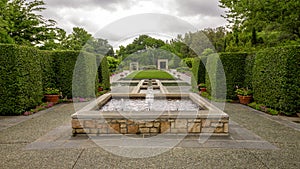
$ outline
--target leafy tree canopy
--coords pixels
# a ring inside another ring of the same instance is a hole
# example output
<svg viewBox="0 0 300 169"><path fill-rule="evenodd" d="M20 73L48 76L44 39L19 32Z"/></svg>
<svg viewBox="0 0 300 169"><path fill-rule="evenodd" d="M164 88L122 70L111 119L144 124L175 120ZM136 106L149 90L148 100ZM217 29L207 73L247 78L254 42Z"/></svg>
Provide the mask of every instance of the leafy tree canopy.
<svg viewBox="0 0 300 169"><path fill-rule="evenodd" d="M24 45L39 45L43 44L45 40L51 38L50 34L51 30L55 29L55 21L48 19L43 18L43 16L36 13L46 10L43 6L46 4L41 0L28 1L24 0L2 0L0 3L1 12L0 17L0 38L1 36L0 43L14 43Z"/></svg>
<svg viewBox="0 0 300 169"><path fill-rule="evenodd" d="M288 0L284 1L272 0L220 0L221 5L220 7L228 9L224 17L227 18L233 28L235 29L239 28L244 29L248 29L248 31L251 31L253 27L256 27L258 31L267 30L273 30L282 31L300 38L300 9L299 11L300 1L298 0Z"/></svg>

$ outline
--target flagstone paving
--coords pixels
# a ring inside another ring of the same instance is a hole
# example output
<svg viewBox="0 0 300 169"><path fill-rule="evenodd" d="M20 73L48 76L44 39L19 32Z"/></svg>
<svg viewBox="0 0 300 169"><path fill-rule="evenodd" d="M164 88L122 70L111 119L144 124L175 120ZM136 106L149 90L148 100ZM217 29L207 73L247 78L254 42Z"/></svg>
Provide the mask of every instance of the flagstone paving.
<svg viewBox="0 0 300 169"><path fill-rule="evenodd" d="M139 146L132 146L136 139L142 139L139 135L135 138L127 139L118 135L112 136L90 137L72 137L70 124L71 116L75 111L72 104L60 104L32 116L8 117L0 117L0 168L289 168L299 168L300 164L300 124L293 122L298 120L297 118L291 119L283 117L273 116L268 115L239 104L233 104L227 103L225 111L230 117L230 135L226 137L211 137L203 143L199 142L199 136L189 136L182 140L174 147L160 146L164 141L177 141L178 136L165 136L157 140L157 145ZM136 156L135 152L147 152L155 154L158 150L164 153L151 157L138 159L124 157L132 155ZM107 151L104 149L126 152L125 156L118 156Z"/></svg>

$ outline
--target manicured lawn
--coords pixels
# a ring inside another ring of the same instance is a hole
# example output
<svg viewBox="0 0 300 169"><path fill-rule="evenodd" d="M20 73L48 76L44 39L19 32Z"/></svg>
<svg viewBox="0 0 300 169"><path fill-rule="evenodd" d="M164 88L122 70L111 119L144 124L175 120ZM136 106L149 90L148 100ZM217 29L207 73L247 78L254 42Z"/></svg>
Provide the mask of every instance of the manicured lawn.
<svg viewBox="0 0 300 169"><path fill-rule="evenodd" d="M134 72L126 77L124 78L127 79L137 80L144 79L151 79L168 80L174 80L174 77L168 73L164 71L160 70L145 70L143 71L138 71Z"/></svg>

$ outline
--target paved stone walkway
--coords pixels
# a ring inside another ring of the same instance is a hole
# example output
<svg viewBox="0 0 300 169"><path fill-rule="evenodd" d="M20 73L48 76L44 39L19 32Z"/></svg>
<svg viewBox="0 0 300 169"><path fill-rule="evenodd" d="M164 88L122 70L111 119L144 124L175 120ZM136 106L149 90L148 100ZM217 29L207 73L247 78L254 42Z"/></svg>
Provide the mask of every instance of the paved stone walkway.
<svg viewBox="0 0 300 169"><path fill-rule="evenodd" d="M104 149L116 150L128 148L128 145L124 145L120 136L103 137L95 139L84 137L77 137L75 138L71 136L70 115L74 113L74 109L72 104L61 104L32 116L8 117L0 117L0 168L91 168L256 168L285 168L289 169L293 168L298 169L300 165L300 124L293 122L287 118L275 116L270 116L239 104L231 104L227 103L225 111L230 115L230 136L226 137L211 137L204 143L199 143L199 136L188 136L177 145L168 151L169 147L140 147L136 146L135 149L139 149L140 152L146 151L154 153L166 148L166 152L149 158L133 159L112 154ZM165 136L163 141L167 140L172 141L176 140L177 136ZM99 147L95 142L107 145L107 147ZM129 155L133 152L128 149L124 155Z"/></svg>

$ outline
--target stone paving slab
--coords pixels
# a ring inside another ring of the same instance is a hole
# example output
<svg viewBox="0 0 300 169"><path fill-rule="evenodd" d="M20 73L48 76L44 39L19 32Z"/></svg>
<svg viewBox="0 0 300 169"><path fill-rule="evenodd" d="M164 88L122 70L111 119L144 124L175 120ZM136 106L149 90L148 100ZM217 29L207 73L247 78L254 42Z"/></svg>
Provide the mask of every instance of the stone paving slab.
<svg viewBox="0 0 300 169"><path fill-rule="evenodd" d="M12 124L4 129L0 130L0 168L64 168L277 168L298 169L300 165L300 132L291 125L286 125L277 121L276 116L272 116L273 119L267 117L263 114L259 114L254 110L242 105L236 104L226 104L226 112L230 117L230 136L225 138L215 137L211 137L206 143L205 147L200 147L196 136L192 136L187 138L175 147L168 151L153 157L137 159L133 159L112 154L97 146L89 139L85 137L73 138L67 133L70 129L70 115L74 113L74 109L72 104L55 105L52 110L37 116L32 116L28 119ZM143 147L134 149L141 151L150 151L154 153L163 148L151 149ZM129 156L136 152L130 147L125 153ZM109 148L118 150L119 147L114 146Z"/></svg>
<svg viewBox="0 0 300 169"><path fill-rule="evenodd" d="M184 147L207 148L225 148L248 149L277 149L277 147L264 140L250 131L246 129L239 126L237 122L230 121L230 136L220 136L204 138L204 144L199 140L203 136L188 136L184 138L184 136L176 135L167 135L151 136L147 138L143 138L143 136L138 136L134 137L119 135L113 135L115 136L108 135L84 137L72 137L71 134L72 129L71 129L70 125L64 125L56 128L25 147L26 150L47 149L79 148L84 148L97 147L97 145L108 147L120 147L131 148L135 147L154 148L161 148Z"/></svg>

